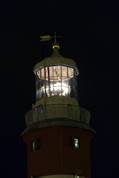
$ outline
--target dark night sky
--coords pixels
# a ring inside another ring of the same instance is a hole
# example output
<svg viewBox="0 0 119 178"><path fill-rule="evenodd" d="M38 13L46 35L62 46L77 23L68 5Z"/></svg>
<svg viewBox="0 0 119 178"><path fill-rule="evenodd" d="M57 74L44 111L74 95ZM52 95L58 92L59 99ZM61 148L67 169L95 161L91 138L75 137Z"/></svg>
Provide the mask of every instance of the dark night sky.
<svg viewBox="0 0 119 178"><path fill-rule="evenodd" d="M54 31L63 36L62 43L62 54L68 57L74 58L80 70L79 95L80 104L90 110L92 114L92 127L97 131L93 145L93 155L92 153L93 174L92 178L105 178L118 177L115 170L118 170L119 166L115 164L116 160L112 154L113 147L112 140L113 135L112 130L112 115L111 111L112 97L112 71L110 68L112 41L111 35L112 29L112 17L110 10L111 5L109 1L105 2L79 1L48 1L44 0L38 4L28 2L6 1L2 2L0 9L0 80L0 131L0 177L22 178L26 178L26 154L25 145L21 139L20 134L25 128L24 116L26 111L30 109L33 101L35 91L34 86L34 79L32 69L34 64L43 57L48 55L47 49L49 48L50 44L40 44L39 39L40 34L53 34Z"/></svg>

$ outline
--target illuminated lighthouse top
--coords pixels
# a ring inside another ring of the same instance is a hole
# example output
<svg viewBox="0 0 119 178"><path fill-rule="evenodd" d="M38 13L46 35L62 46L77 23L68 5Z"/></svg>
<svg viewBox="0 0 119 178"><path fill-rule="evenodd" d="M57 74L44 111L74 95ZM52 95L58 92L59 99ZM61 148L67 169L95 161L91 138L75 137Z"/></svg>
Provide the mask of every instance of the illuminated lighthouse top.
<svg viewBox="0 0 119 178"><path fill-rule="evenodd" d="M43 59L34 66L34 72L36 79L35 78L36 84L36 98L35 102L32 106L32 109L26 113L26 117L25 117L27 128L27 129L43 127L57 125L69 125L78 127L89 128L90 120L90 113L86 110L80 107L77 97L78 90L77 87L77 77L79 73L77 66L74 60L71 59L63 56L60 53L60 47L59 43L56 42L56 37L52 46L52 54L49 56ZM41 41L46 41L51 40L51 36L43 36Z"/></svg>
<svg viewBox="0 0 119 178"><path fill-rule="evenodd" d="M59 52L60 47L58 43L54 42L52 47L53 51L52 55L49 57L47 57L37 64L36 65L34 68L34 72L36 76L36 98L37 100L45 96L47 97L58 96L75 96L76 92L76 77L78 74L78 70L74 61L71 59L63 57Z"/></svg>

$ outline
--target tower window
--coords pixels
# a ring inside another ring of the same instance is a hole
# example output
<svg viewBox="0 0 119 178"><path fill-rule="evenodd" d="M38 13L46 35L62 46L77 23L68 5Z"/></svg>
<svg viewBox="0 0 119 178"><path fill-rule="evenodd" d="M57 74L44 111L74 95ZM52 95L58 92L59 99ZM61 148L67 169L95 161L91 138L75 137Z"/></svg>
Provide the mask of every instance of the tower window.
<svg viewBox="0 0 119 178"><path fill-rule="evenodd" d="M73 147L77 149L81 148L80 147L80 139L78 137L74 137L73 140ZM78 178L78 177L77 176L77 178Z"/></svg>
<svg viewBox="0 0 119 178"><path fill-rule="evenodd" d="M40 141L37 137L37 139L34 139L32 142L32 151L34 152L40 149Z"/></svg>

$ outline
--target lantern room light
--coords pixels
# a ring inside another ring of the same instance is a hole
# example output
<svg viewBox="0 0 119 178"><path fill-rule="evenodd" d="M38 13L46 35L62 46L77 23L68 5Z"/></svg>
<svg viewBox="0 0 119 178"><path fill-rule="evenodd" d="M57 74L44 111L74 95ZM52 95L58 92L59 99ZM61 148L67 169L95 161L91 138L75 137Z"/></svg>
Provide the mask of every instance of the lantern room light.
<svg viewBox="0 0 119 178"><path fill-rule="evenodd" d="M76 76L79 74L78 71L77 67L74 61L71 59L63 57L59 52L60 46L58 45L60 44L55 41L52 46L53 52L51 56L46 58L37 64L34 68L34 72L36 76L36 99L39 100L39 99L44 97L44 96L48 97L55 96L66 96L75 97L77 91L76 90L77 83Z"/></svg>
<svg viewBox="0 0 119 178"><path fill-rule="evenodd" d="M61 85L61 82L56 82L52 84L50 84L50 90L48 84L46 87L42 86L41 88L41 92L44 93L45 93L46 90L47 97L48 96L52 95L51 96L59 95L57 96L65 96L69 94L70 94L71 88L68 84L67 82L66 84L64 80Z"/></svg>
<svg viewBox="0 0 119 178"><path fill-rule="evenodd" d="M56 96L54 95L61 96L66 96L70 95L71 89L71 81L70 81L74 76L74 68L69 66L64 66L58 65L60 66L50 66L44 67L39 69L36 73L37 76L40 81L41 85L39 89L38 91L37 89L37 96L42 96L47 95L48 97L51 96Z"/></svg>
<svg viewBox="0 0 119 178"><path fill-rule="evenodd" d="M61 81L63 78L63 80L65 79L72 78L74 76L74 72L73 68L65 66L48 66L50 67L41 68L38 72L37 70L37 75L39 79L46 80L57 81Z"/></svg>

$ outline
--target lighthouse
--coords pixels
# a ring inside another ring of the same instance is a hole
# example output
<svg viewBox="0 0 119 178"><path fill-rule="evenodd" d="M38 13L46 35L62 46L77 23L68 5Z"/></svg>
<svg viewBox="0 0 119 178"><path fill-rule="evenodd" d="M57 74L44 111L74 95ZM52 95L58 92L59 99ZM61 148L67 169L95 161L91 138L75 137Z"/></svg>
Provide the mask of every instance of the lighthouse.
<svg viewBox="0 0 119 178"><path fill-rule="evenodd" d="M35 76L36 94L35 102L32 106L32 109L26 113L25 118L26 128L22 134L23 140L25 141L27 149L27 178L91 178L91 145L94 133L93 129L90 126L90 120L91 116L89 111L81 107L77 97L78 93L78 87L77 83L79 75L79 71L77 66L74 60L70 58L64 57L60 52L60 44L56 42L56 38L52 45L52 51L51 55L39 61L34 67L33 71Z"/></svg>

